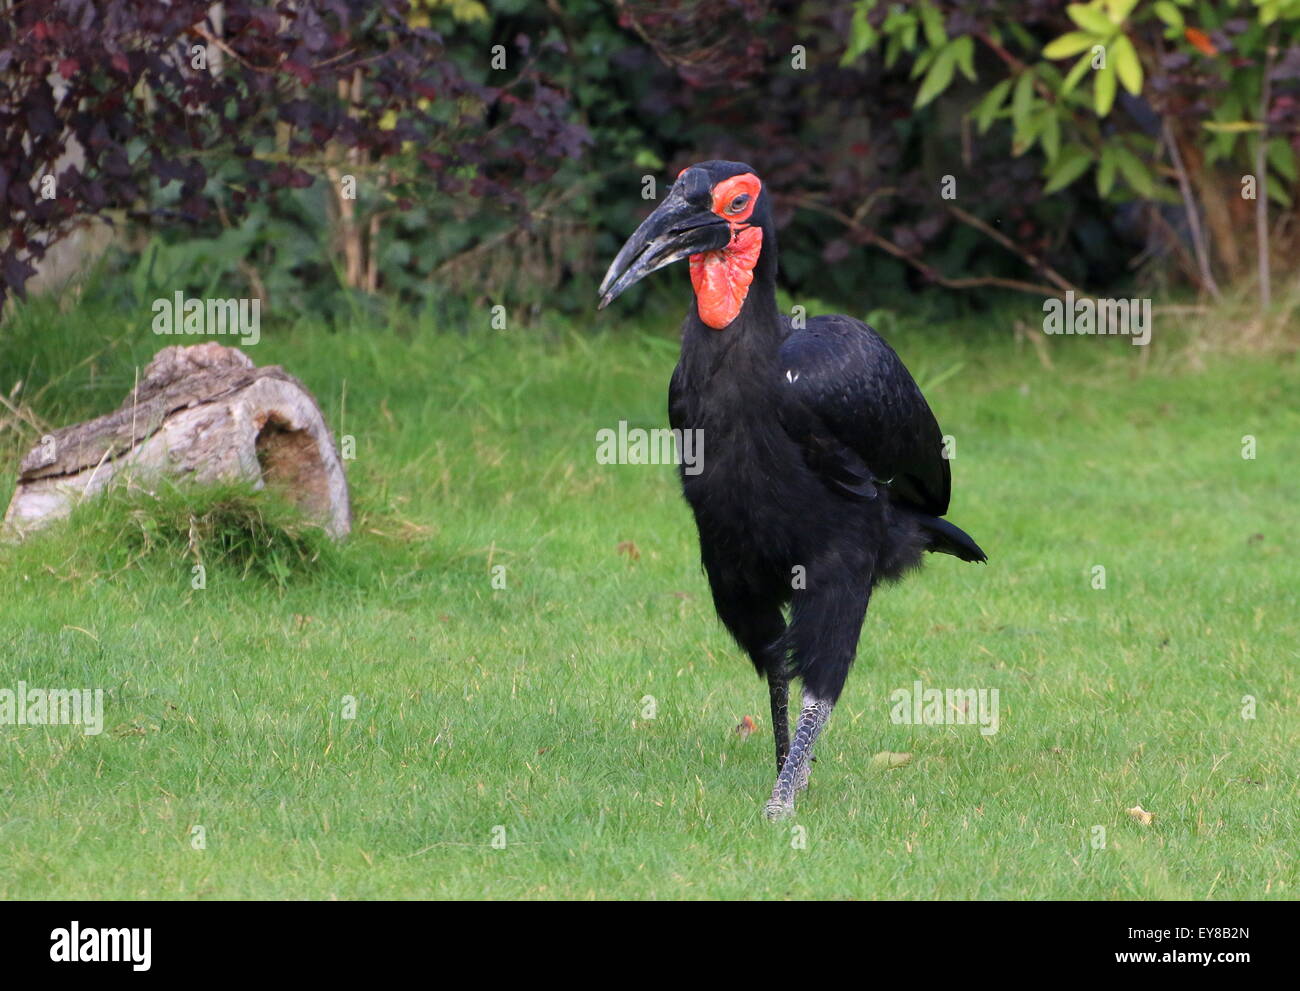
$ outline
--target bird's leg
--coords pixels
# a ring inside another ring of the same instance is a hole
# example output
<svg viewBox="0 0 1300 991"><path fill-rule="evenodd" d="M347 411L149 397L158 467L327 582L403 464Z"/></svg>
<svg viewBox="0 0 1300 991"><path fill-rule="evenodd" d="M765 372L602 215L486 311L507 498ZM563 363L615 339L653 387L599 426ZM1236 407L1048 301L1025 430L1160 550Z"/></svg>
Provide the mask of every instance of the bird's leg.
<svg viewBox="0 0 1300 991"><path fill-rule="evenodd" d="M866 580L846 581L835 575L835 582L813 584L793 597L790 622L786 639L790 646L790 663L803 682L802 703L788 757L781 768L764 812L769 819L785 818L793 814L795 794L807 786L814 745L840 695L855 653L870 594L870 585Z"/></svg>
<svg viewBox="0 0 1300 991"><path fill-rule="evenodd" d="M814 752L814 747L811 742L807 749L807 759L804 763L795 781L795 786L796 794L805 790L808 786L812 765L817 759Z"/></svg>
<svg viewBox="0 0 1300 991"><path fill-rule="evenodd" d="M771 714L775 743L776 762L777 774L781 772L790 749L788 715L788 676L782 672L769 669L767 676L770 698Z"/></svg>
<svg viewBox="0 0 1300 991"><path fill-rule="evenodd" d="M786 626L779 599L772 599L755 601L727 584L727 571L705 553L705 564L714 594L714 602L719 616L740 645L746 650L758 670L768 681L778 774L789 750L788 697L789 677L784 637Z"/></svg>
<svg viewBox="0 0 1300 991"><path fill-rule="evenodd" d="M796 792L807 786L812 750L818 736L829 718L833 705L829 699L819 699L805 691L801 710L788 758L780 770L770 799L765 808L765 814L768 819L778 819L790 816L794 811L794 800Z"/></svg>

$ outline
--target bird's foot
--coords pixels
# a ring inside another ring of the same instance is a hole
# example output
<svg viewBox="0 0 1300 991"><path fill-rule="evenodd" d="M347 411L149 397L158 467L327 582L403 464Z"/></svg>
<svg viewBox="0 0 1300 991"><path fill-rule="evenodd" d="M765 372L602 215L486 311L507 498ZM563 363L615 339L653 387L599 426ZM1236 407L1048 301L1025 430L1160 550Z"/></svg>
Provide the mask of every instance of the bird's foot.
<svg viewBox="0 0 1300 991"><path fill-rule="evenodd" d="M777 822L792 818L795 813L795 807L793 801L783 803L774 797L768 801L764 808L764 817L771 822Z"/></svg>
<svg viewBox="0 0 1300 991"><path fill-rule="evenodd" d="M764 807L764 814L766 819L773 822L792 818L795 812L795 799L797 792L795 785L798 775L797 767L788 759L778 775L771 796Z"/></svg>
<svg viewBox="0 0 1300 991"><path fill-rule="evenodd" d="M789 819L795 815L795 800L799 790L794 786L799 778L799 763L797 755L792 755L785 763L777 777L770 797L763 808L766 820L773 822Z"/></svg>

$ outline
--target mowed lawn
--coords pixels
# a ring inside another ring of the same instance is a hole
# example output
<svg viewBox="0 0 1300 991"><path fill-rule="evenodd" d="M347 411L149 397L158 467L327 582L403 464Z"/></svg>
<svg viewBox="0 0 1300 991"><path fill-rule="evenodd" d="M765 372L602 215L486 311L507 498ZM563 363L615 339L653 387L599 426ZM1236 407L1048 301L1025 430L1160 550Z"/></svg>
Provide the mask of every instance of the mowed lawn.
<svg viewBox="0 0 1300 991"><path fill-rule="evenodd" d="M987 567L932 555L921 573L875 596L852 674L794 821L769 825L760 814L774 777L765 688L715 619L672 467L597 464L598 429L665 426L666 385L677 356L673 313L638 325L632 304L589 329L544 326L455 335L413 316L265 323L253 360L283 365L314 389L336 434L353 436L354 536L338 549L251 536L188 550L187 526L141 497L85 507L71 523L20 545L0 544L0 686L105 688L105 732L88 737L74 727L0 726L0 898L1193 898L1296 898L1300 891L1297 483L1300 478L1300 386L1293 357L1184 360L1175 319L1158 320L1150 355L1123 339L1055 338L1042 347L1013 339L1010 316L946 324L901 313L883 326L956 443L952 517L990 553ZM35 413L54 426L115 408L156 347L145 308L67 299L21 309L0 331L0 391L22 379ZM1000 730L891 723L890 694L919 680L926 687L999 690ZM38 436L5 431L0 496L7 504L20 455ZM207 588L190 587L196 555L207 568ZM747 714L759 728L745 740L734 730ZM1256 458L1242 458L1244 434L1256 437ZM1146 826L1125 810L1138 806L1156 815Z"/></svg>

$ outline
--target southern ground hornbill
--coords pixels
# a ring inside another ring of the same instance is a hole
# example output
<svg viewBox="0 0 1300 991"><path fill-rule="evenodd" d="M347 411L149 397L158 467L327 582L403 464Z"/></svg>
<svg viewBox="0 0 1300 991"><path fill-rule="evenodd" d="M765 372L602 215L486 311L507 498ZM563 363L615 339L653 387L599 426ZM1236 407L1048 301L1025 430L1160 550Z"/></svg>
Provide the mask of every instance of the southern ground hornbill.
<svg viewBox="0 0 1300 991"><path fill-rule="evenodd" d="M921 392L895 352L867 325L844 315L811 317L802 328L778 310L775 295L777 252L769 195L750 165L712 160L682 170L666 198L629 239L611 265L600 288L602 308L635 282L672 262L687 258L695 296L683 328L681 355L670 384L669 413L673 429L702 431L703 462L696 474L681 472L684 494L696 518L702 559L719 617L768 682L776 746L777 779L765 812L770 819L793 814L795 794L807 785L813 746L845 684L873 588L917 565L924 551L941 551L971 562L987 559L969 535L941 518L949 510L950 474L938 425ZM802 706L791 743L786 705L790 677L803 681Z"/></svg>

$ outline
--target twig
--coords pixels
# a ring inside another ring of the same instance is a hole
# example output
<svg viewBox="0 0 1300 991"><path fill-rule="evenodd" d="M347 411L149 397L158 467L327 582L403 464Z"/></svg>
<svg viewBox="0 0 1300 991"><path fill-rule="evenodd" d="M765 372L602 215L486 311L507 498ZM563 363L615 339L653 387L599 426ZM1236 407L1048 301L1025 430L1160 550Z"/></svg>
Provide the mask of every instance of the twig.
<svg viewBox="0 0 1300 991"><path fill-rule="evenodd" d="M1025 72L1029 69L1028 65L995 40L986 31L978 31L973 35L982 42L1000 59L1011 69L1017 73ZM1055 94L1050 90L1036 72L1034 78L1034 88L1047 103L1054 104L1058 102Z"/></svg>
<svg viewBox="0 0 1300 991"><path fill-rule="evenodd" d="M1255 159L1255 169L1257 180L1255 214L1261 317L1267 312L1271 301L1271 270L1269 248L1268 209L1268 180L1266 154L1268 140L1267 121L1271 92L1270 75L1275 52L1276 26L1266 47L1261 96L1260 115L1261 130L1257 136Z"/></svg>
<svg viewBox="0 0 1300 991"><path fill-rule="evenodd" d="M1154 204L1148 211L1148 217L1154 226L1163 229L1165 242L1172 246L1182 268L1190 281L1194 282L1200 279L1196 261L1188 251L1183 239L1179 237L1163 214ZM1155 241L1151 247L1144 250L1143 255L1150 254L1155 255Z"/></svg>
<svg viewBox="0 0 1300 991"><path fill-rule="evenodd" d="M959 220L984 233L1010 251L1022 258L1030 267L1041 271L1046 278L1063 291L1074 291L1078 296L1084 293L1031 252L1022 249L1011 240L979 218L950 203L945 205L948 211Z"/></svg>
<svg viewBox="0 0 1300 991"><path fill-rule="evenodd" d="M982 276L959 278L949 278L894 243L843 212L827 206L813 199L799 196L788 196L786 201L837 220L873 245L918 270L928 279L946 288L961 289L988 287L998 287L1040 296L1062 296L1064 291L1055 287L995 276Z"/></svg>
<svg viewBox="0 0 1300 991"><path fill-rule="evenodd" d="M1163 128L1171 159L1177 174L1179 187L1183 200L1198 266L1203 287L1209 291L1216 301L1222 301L1222 295L1211 270L1206 245L1189 179L1169 120L1166 116L1163 120Z"/></svg>
<svg viewBox="0 0 1300 991"><path fill-rule="evenodd" d="M194 24L191 29L196 34L207 42L213 45L249 70L261 73L276 73L279 68L279 62L273 66L264 67L253 65L227 44L224 40L208 31L199 24ZM281 62L288 56L281 56Z"/></svg>

